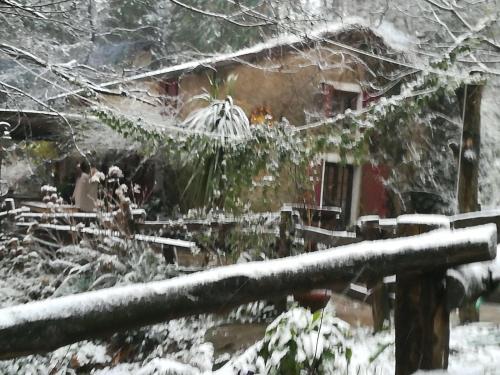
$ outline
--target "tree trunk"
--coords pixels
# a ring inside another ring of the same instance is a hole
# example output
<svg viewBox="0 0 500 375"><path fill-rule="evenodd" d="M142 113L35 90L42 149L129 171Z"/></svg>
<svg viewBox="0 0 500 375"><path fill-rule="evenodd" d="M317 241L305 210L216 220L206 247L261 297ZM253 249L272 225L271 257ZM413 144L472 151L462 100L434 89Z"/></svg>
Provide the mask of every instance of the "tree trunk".
<svg viewBox="0 0 500 375"><path fill-rule="evenodd" d="M480 116L482 92L483 85L467 85L458 90L457 94L463 114L463 130L461 154L459 155L460 161L458 192L458 209L460 213L466 213L480 210L480 206L478 200L478 187L480 144L480 132L481 116ZM463 306L459 314L461 323L473 321L479 321L479 312L476 307L475 303L471 301L470 303Z"/></svg>
<svg viewBox="0 0 500 375"><path fill-rule="evenodd" d="M463 125L462 148L460 158L459 182L458 191L458 209L460 213L479 211L478 192L479 159L480 153L480 128L481 118L480 114L482 93L483 85L468 85L458 90L457 94L461 108L464 114L463 121Z"/></svg>

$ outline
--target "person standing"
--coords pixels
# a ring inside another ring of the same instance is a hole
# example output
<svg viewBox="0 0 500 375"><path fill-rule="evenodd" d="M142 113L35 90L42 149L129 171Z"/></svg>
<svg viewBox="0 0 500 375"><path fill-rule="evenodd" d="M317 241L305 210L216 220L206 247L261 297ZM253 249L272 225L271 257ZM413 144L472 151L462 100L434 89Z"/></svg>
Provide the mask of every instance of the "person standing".
<svg viewBox="0 0 500 375"><path fill-rule="evenodd" d="M81 162L77 164L77 168L76 173L77 177L74 191L72 197L76 207L81 211L88 212L94 211L96 205L97 197L97 188L94 184L90 182L90 169L89 165L86 160L82 160Z"/></svg>

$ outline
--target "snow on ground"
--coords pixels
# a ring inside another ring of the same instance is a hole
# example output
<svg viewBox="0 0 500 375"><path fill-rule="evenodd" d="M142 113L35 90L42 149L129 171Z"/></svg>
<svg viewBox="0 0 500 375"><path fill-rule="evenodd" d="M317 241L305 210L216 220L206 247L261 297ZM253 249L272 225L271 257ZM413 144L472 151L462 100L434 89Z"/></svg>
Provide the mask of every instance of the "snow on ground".
<svg viewBox="0 0 500 375"><path fill-rule="evenodd" d="M117 359L121 349L113 351L113 342L84 342L61 348L50 354L24 357L16 360L0 361L0 373L5 374L27 373L40 374L52 372L53 374L88 373L101 375L136 374L146 375L169 374L211 374L224 375L237 374L238 369L227 365L222 369L212 373L212 364L217 362L212 343L207 342L205 333L209 328L220 324L220 320L211 315L175 320L145 328L131 334L125 339L125 343L137 343L136 353L123 358L121 362ZM500 367L500 324L482 323L453 327L451 331L450 348L450 370L452 374L497 374ZM373 336L369 327L351 327L342 345L351 349L352 355L349 366L341 371L325 372L325 374L360 375L392 375L394 371L394 330L386 331ZM251 369L250 364L255 364L260 342L231 359L231 363L247 364L239 368ZM328 322L336 322L332 319L324 319L322 329L329 332ZM298 322L296 326L304 326L300 321L300 314L290 312L288 316L294 316ZM127 346L121 341L122 348ZM283 338L288 336L282 332Z"/></svg>
<svg viewBox="0 0 500 375"><path fill-rule="evenodd" d="M500 373L500 324L481 322L452 328L450 338L449 374L458 375L468 375L479 374L483 375ZM394 330L388 331L373 335L368 327L360 327L351 329L351 337L345 341L345 345L352 349L352 357L348 370L331 372L331 374L366 375L390 375L394 374L395 357ZM244 363L249 364L255 359L257 344L232 362L240 364ZM217 375L228 375L236 373L227 367L223 370L216 372Z"/></svg>

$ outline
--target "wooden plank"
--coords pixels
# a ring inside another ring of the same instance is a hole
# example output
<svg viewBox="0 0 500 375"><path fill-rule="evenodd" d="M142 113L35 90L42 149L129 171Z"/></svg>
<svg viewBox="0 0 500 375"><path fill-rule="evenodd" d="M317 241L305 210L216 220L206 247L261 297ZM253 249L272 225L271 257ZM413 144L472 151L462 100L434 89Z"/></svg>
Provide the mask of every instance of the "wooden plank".
<svg viewBox="0 0 500 375"><path fill-rule="evenodd" d="M121 241L125 240L125 239L122 233L118 231L109 229L91 228L86 227L82 228L77 226L70 225L48 224L32 222L31 223L19 222L15 225L22 227L29 227L33 225L38 229L52 230L93 235L94 236L106 236ZM194 242L157 236L149 236L140 234L136 234L129 240L133 240L163 245L191 249L197 246Z"/></svg>
<svg viewBox="0 0 500 375"><path fill-rule="evenodd" d="M52 350L77 341L99 337L121 330L133 328L190 315L221 310L221 306L228 308L252 301L330 285L337 280L349 280L352 276L367 273L369 277L381 276L424 269L429 271L471 262L487 260L496 257L496 227L492 225L458 230L451 235L450 231L445 230L405 239L394 239L359 243L333 249L262 262L252 262L216 268L163 281L105 289L0 309L0 358L4 359Z"/></svg>
<svg viewBox="0 0 500 375"><path fill-rule="evenodd" d="M31 210L27 207L21 207L19 208L6 211L1 211L0 214L0 218L10 215L16 215L28 212Z"/></svg>
<svg viewBox="0 0 500 375"><path fill-rule="evenodd" d="M342 209L340 207L332 206L319 206L310 204L294 203L285 203L283 206L282 210L288 210L292 209L297 210L302 210L306 209L310 210L321 211L327 212L342 213Z"/></svg>
<svg viewBox="0 0 500 375"><path fill-rule="evenodd" d="M278 221L280 217L280 212L265 212L267 213L252 214L244 215L240 217L228 217L208 219L189 219L167 220L145 221L142 223L138 223L138 228L145 230L155 230L171 228L184 228L189 231L204 229L210 227L210 228L229 227L237 225L245 225L254 222L267 222Z"/></svg>
<svg viewBox="0 0 500 375"><path fill-rule="evenodd" d="M26 201L21 203L23 205L30 208L32 212L44 213L45 212L49 212L54 208L49 205L43 202L37 201ZM59 205L58 207L61 211L70 212L76 212L79 210L76 206L64 204L65 205Z"/></svg>
<svg viewBox="0 0 500 375"><path fill-rule="evenodd" d="M500 230L500 210L498 209L492 210L478 211L466 213L459 214L449 217L453 228L462 228L485 224L490 223L494 223L497 227L497 231ZM500 242L500 235L497 239L497 242Z"/></svg>
<svg viewBox="0 0 500 375"><path fill-rule="evenodd" d="M70 220L86 220L108 219L114 217L114 212L26 212L19 215L19 219L28 219L51 220L63 219ZM131 212L134 219L140 219L146 217L146 211L143 209L132 209Z"/></svg>
<svg viewBox="0 0 500 375"><path fill-rule="evenodd" d="M331 246L341 246L350 244L362 241L362 238L356 236L356 233L352 232L342 231L334 231L322 228L321 228L299 224L295 224L295 230L300 233L298 234L306 240L320 243Z"/></svg>

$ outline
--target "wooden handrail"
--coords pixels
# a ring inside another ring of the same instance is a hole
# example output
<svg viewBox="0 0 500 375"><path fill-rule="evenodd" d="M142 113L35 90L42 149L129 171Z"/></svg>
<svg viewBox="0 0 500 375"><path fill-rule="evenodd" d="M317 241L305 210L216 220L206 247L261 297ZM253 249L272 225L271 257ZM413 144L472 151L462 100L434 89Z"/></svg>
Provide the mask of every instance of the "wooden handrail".
<svg viewBox="0 0 500 375"><path fill-rule="evenodd" d="M493 224L453 231L441 230L409 238L370 241L297 256L263 262L253 262L222 267L158 282L111 288L0 309L0 358L10 358L18 356L49 351L74 342L103 336L114 332L190 315L217 311L251 301L329 285L336 280L348 280L354 275L372 278L403 272L441 269L467 263L493 259L496 254L496 228Z"/></svg>

